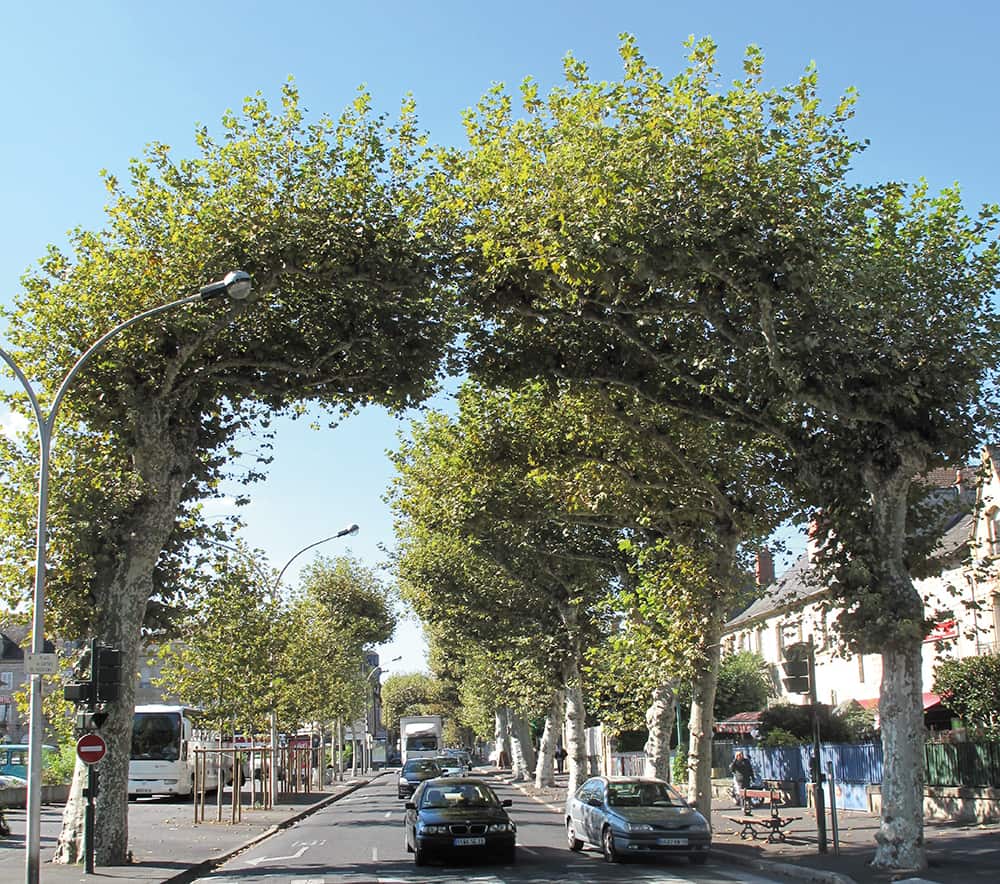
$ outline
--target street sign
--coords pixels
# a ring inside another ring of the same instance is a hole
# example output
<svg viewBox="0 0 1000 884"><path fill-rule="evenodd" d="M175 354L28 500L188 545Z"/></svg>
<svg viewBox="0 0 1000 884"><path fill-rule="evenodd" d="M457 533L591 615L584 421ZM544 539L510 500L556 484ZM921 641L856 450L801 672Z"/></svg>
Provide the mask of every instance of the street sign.
<svg viewBox="0 0 1000 884"><path fill-rule="evenodd" d="M53 653L40 653L26 652L24 656L24 671L30 675L56 675L59 671L59 667L58 656Z"/></svg>
<svg viewBox="0 0 1000 884"><path fill-rule="evenodd" d="M104 739L98 733L91 733L83 736L77 741L76 748L77 754L83 763L90 765L96 764L103 758L106 753L107 747Z"/></svg>

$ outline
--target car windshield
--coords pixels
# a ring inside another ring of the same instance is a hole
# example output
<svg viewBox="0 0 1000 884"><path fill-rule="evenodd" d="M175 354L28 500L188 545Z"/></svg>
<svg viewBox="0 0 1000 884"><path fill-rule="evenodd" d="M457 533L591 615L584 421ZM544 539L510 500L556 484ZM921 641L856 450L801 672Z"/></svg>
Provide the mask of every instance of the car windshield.
<svg viewBox="0 0 1000 884"><path fill-rule="evenodd" d="M431 788L426 787L421 803L421 808L443 809L448 808L493 807L499 803L495 795L489 787L481 783L468 783L445 783L433 784Z"/></svg>
<svg viewBox="0 0 1000 884"><path fill-rule="evenodd" d="M440 772L440 768L434 760L428 759L417 759L408 761L405 766L404 770L411 773L416 772Z"/></svg>
<svg viewBox="0 0 1000 884"><path fill-rule="evenodd" d="M686 802L668 784L656 782L636 782L609 783L608 792L608 805L617 807L640 806L684 806Z"/></svg>

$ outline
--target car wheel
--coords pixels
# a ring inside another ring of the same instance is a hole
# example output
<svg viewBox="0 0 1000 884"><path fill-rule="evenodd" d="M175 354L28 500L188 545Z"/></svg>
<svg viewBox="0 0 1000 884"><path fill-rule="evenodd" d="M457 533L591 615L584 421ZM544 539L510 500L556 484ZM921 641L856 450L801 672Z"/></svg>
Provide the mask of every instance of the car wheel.
<svg viewBox="0 0 1000 884"><path fill-rule="evenodd" d="M517 854L516 850L516 846L512 846L509 851L504 857L505 864L509 865L516 864Z"/></svg>
<svg viewBox="0 0 1000 884"><path fill-rule="evenodd" d="M413 850L414 866L425 866L427 861L425 852L418 847L420 846L415 846Z"/></svg>
<svg viewBox="0 0 1000 884"><path fill-rule="evenodd" d="M691 863L699 865L706 863L708 857L707 853L702 853L698 854L691 854L690 859Z"/></svg>
<svg viewBox="0 0 1000 884"><path fill-rule="evenodd" d="M605 861L609 863L615 863L620 860L615 848L613 832L610 826L606 826L602 833L602 848Z"/></svg>
<svg viewBox="0 0 1000 884"><path fill-rule="evenodd" d="M567 835L567 843L570 850L574 852L578 852L581 851L584 845L583 841L576 838L572 822L571 820L567 820L567 825L566 829Z"/></svg>

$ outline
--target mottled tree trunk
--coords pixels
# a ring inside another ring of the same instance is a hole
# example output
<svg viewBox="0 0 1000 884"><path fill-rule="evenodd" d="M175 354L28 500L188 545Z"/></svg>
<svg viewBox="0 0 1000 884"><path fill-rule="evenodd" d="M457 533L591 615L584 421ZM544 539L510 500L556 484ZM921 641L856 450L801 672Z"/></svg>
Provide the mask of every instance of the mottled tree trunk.
<svg viewBox="0 0 1000 884"><path fill-rule="evenodd" d="M883 869L916 870L927 868L923 829L924 754L925 734L923 716L921 666L921 642L916 640L909 646L885 648L882 653L883 673L879 706L883 755L885 761L881 791L882 803L880 829L876 836L877 847L872 866Z"/></svg>
<svg viewBox="0 0 1000 884"><path fill-rule="evenodd" d="M119 558L95 578L93 589L98 604L93 623L96 638L101 643L121 650L122 681L118 700L108 705L109 716L100 731L109 748L99 765L100 789L96 804L95 843L95 864L101 866L121 865L128 861L128 777L135 692L143 617L153 589L152 572L171 533L184 485L192 475L193 464L183 453L183 441L171 434L170 421L158 411L156 403L151 403L138 430L134 459L144 485L144 493L135 504L128 537L118 539ZM85 803L81 790L73 792L64 809L63 824L54 859L58 863L76 863L83 854L82 838Z"/></svg>
<svg viewBox="0 0 1000 884"><path fill-rule="evenodd" d="M688 751L688 798L707 819L711 819L711 772L714 717L714 706L721 654L720 643L721 627L719 622L721 618L715 617L704 637L705 645L703 656L696 667L692 683L692 702L690 718L690 741Z"/></svg>
<svg viewBox="0 0 1000 884"><path fill-rule="evenodd" d="M578 666L573 663L567 666L565 678L565 729L568 770L568 794L572 795L578 787L589 775L585 734L585 710Z"/></svg>
<svg viewBox="0 0 1000 884"><path fill-rule="evenodd" d="M556 691L546 714L544 729L540 742L535 774L535 784L537 788L555 785L554 766L554 753L558 743L560 733L565 702L562 691Z"/></svg>
<svg viewBox="0 0 1000 884"><path fill-rule="evenodd" d="M675 719L676 685L671 682L654 689L651 703L645 715L648 732L648 738L644 748L646 755L646 774L665 780L670 781L670 745ZM682 747L678 745L678 752L682 751Z"/></svg>
<svg viewBox="0 0 1000 884"><path fill-rule="evenodd" d="M919 870L927 867L923 828L924 759L924 728L922 694L922 631L915 634L913 628L921 623L924 615L922 599L914 587L905 560L907 499L912 476L919 474L926 465L912 451L902 457L899 471L887 477L878 475L873 470L865 471L866 484L871 492L873 517L872 530L877 548L883 555L875 589L885 598L884 609L892 613L897 635L880 643L883 667L879 708L884 756L880 829L876 836L877 848L872 864L877 869Z"/></svg>
<svg viewBox="0 0 1000 884"><path fill-rule="evenodd" d="M515 781L525 781L530 779L535 766L535 751L531 741L529 724L524 714L511 712L511 746L512 774Z"/></svg>
<svg viewBox="0 0 1000 884"><path fill-rule="evenodd" d="M495 741L496 763L498 767L503 767L505 759L509 764L510 756L510 741L509 710L505 707L501 707L495 713Z"/></svg>

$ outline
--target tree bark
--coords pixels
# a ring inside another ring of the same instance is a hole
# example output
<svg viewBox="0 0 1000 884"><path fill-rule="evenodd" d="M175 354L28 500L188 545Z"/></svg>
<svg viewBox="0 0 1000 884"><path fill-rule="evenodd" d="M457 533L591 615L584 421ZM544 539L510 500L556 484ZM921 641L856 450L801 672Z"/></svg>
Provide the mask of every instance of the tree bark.
<svg viewBox="0 0 1000 884"><path fill-rule="evenodd" d="M498 767L504 767L505 759L509 764L510 756L510 739L509 710L505 707L501 707L495 713L495 741L496 763Z"/></svg>
<svg viewBox="0 0 1000 884"><path fill-rule="evenodd" d="M511 712L511 741L512 775L515 781L522 782L530 779L535 766L535 752L531 741L528 721L523 714Z"/></svg>
<svg viewBox="0 0 1000 884"><path fill-rule="evenodd" d="M721 617L713 617L705 638L704 655L696 668L692 684L692 702L690 718L690 740L688 752L688 798L707 819L711 820L711 771L714 716L714 705L721 654L720 640L721 632Z"/></svg>
<svg viewBox="0 0 1000 884"><path fill-rule="evenodd" d="M566 704L565 709L565 732L569 779L567 788L569 796L573 794L579 786L589 775L589 768L585 735L585 712L579 668L575 660L565 666L564 687Z"/></svg>
<svg viewBox="0 0 1000 884"><path fill-rule="evenodd" d="M648 738L644 748L646 755L646 774L670 782L670 745L675 719L676 685L671 682L654 689L651 703L645 715L648 732ZM682 747L678 745L678 752L682 751Z"/></svg>
<svg viewBox="0 0 1000 884"><path fill-rule="evenodd" d="M555 785L554 764L554 753L558 744L565 701L561 690L555 692L546 715L545 723L539 746L535 775L535 784L537 788L550 787Z"/></svg>
<svg viewBox="0 0 1000 884"><path fill-rule="evenodd" d="M866 485L871 493L875 548L884 554L876 574L876 589L884 599L885 610L892 612L896 635L881 643L883 670L879 707L884 760L880 829L876 836L877 847L872 864L875 869L921 870L927 867L923 827L924 767L924 728L922 694L922 632L914 633L913 626L923 622L923 601L913 585L905 559L905 542L908 493L912 478L924 469L926 463L911 451L901 457L899 469L887 475L879 475L873 468L865 471Z"/></svg>
<svg viewBox="0 0 1000 884"><path fill-rule="evenodd" d="M98 574L93 584L98 606L93 623L98 642L121 650L122 678L118 700L108 705L108 719L100 730L109 748L99 765L100 789L96 804L95 865L108 866L126 864L128 856L128 779L136 678L141 640L141 628L153 587L152 577L156 563L172 531L183 489L193 472L193 462L184 453L184 439L176 433L158 403L152 402L142 417L134 459L143 482L143 493L134 506L129 535L119 540L120 556L105 574ZM63 813L63 825L54 859L58 863L76 863L83 852L82 838L85 801L81 791L72 793Z"/></svg>
<svg viewBox="0 0 1000 884"><path fill-rule="evenodd" d="M883 649L883 673L879 706L883 752L885 761L881 791L882 802L880 828L876 836L877 847L872 866L879 869L920 870L927 867L923 828L924 760L924 732L921 667L921 641L917 639L907 645Z"/></svg>

